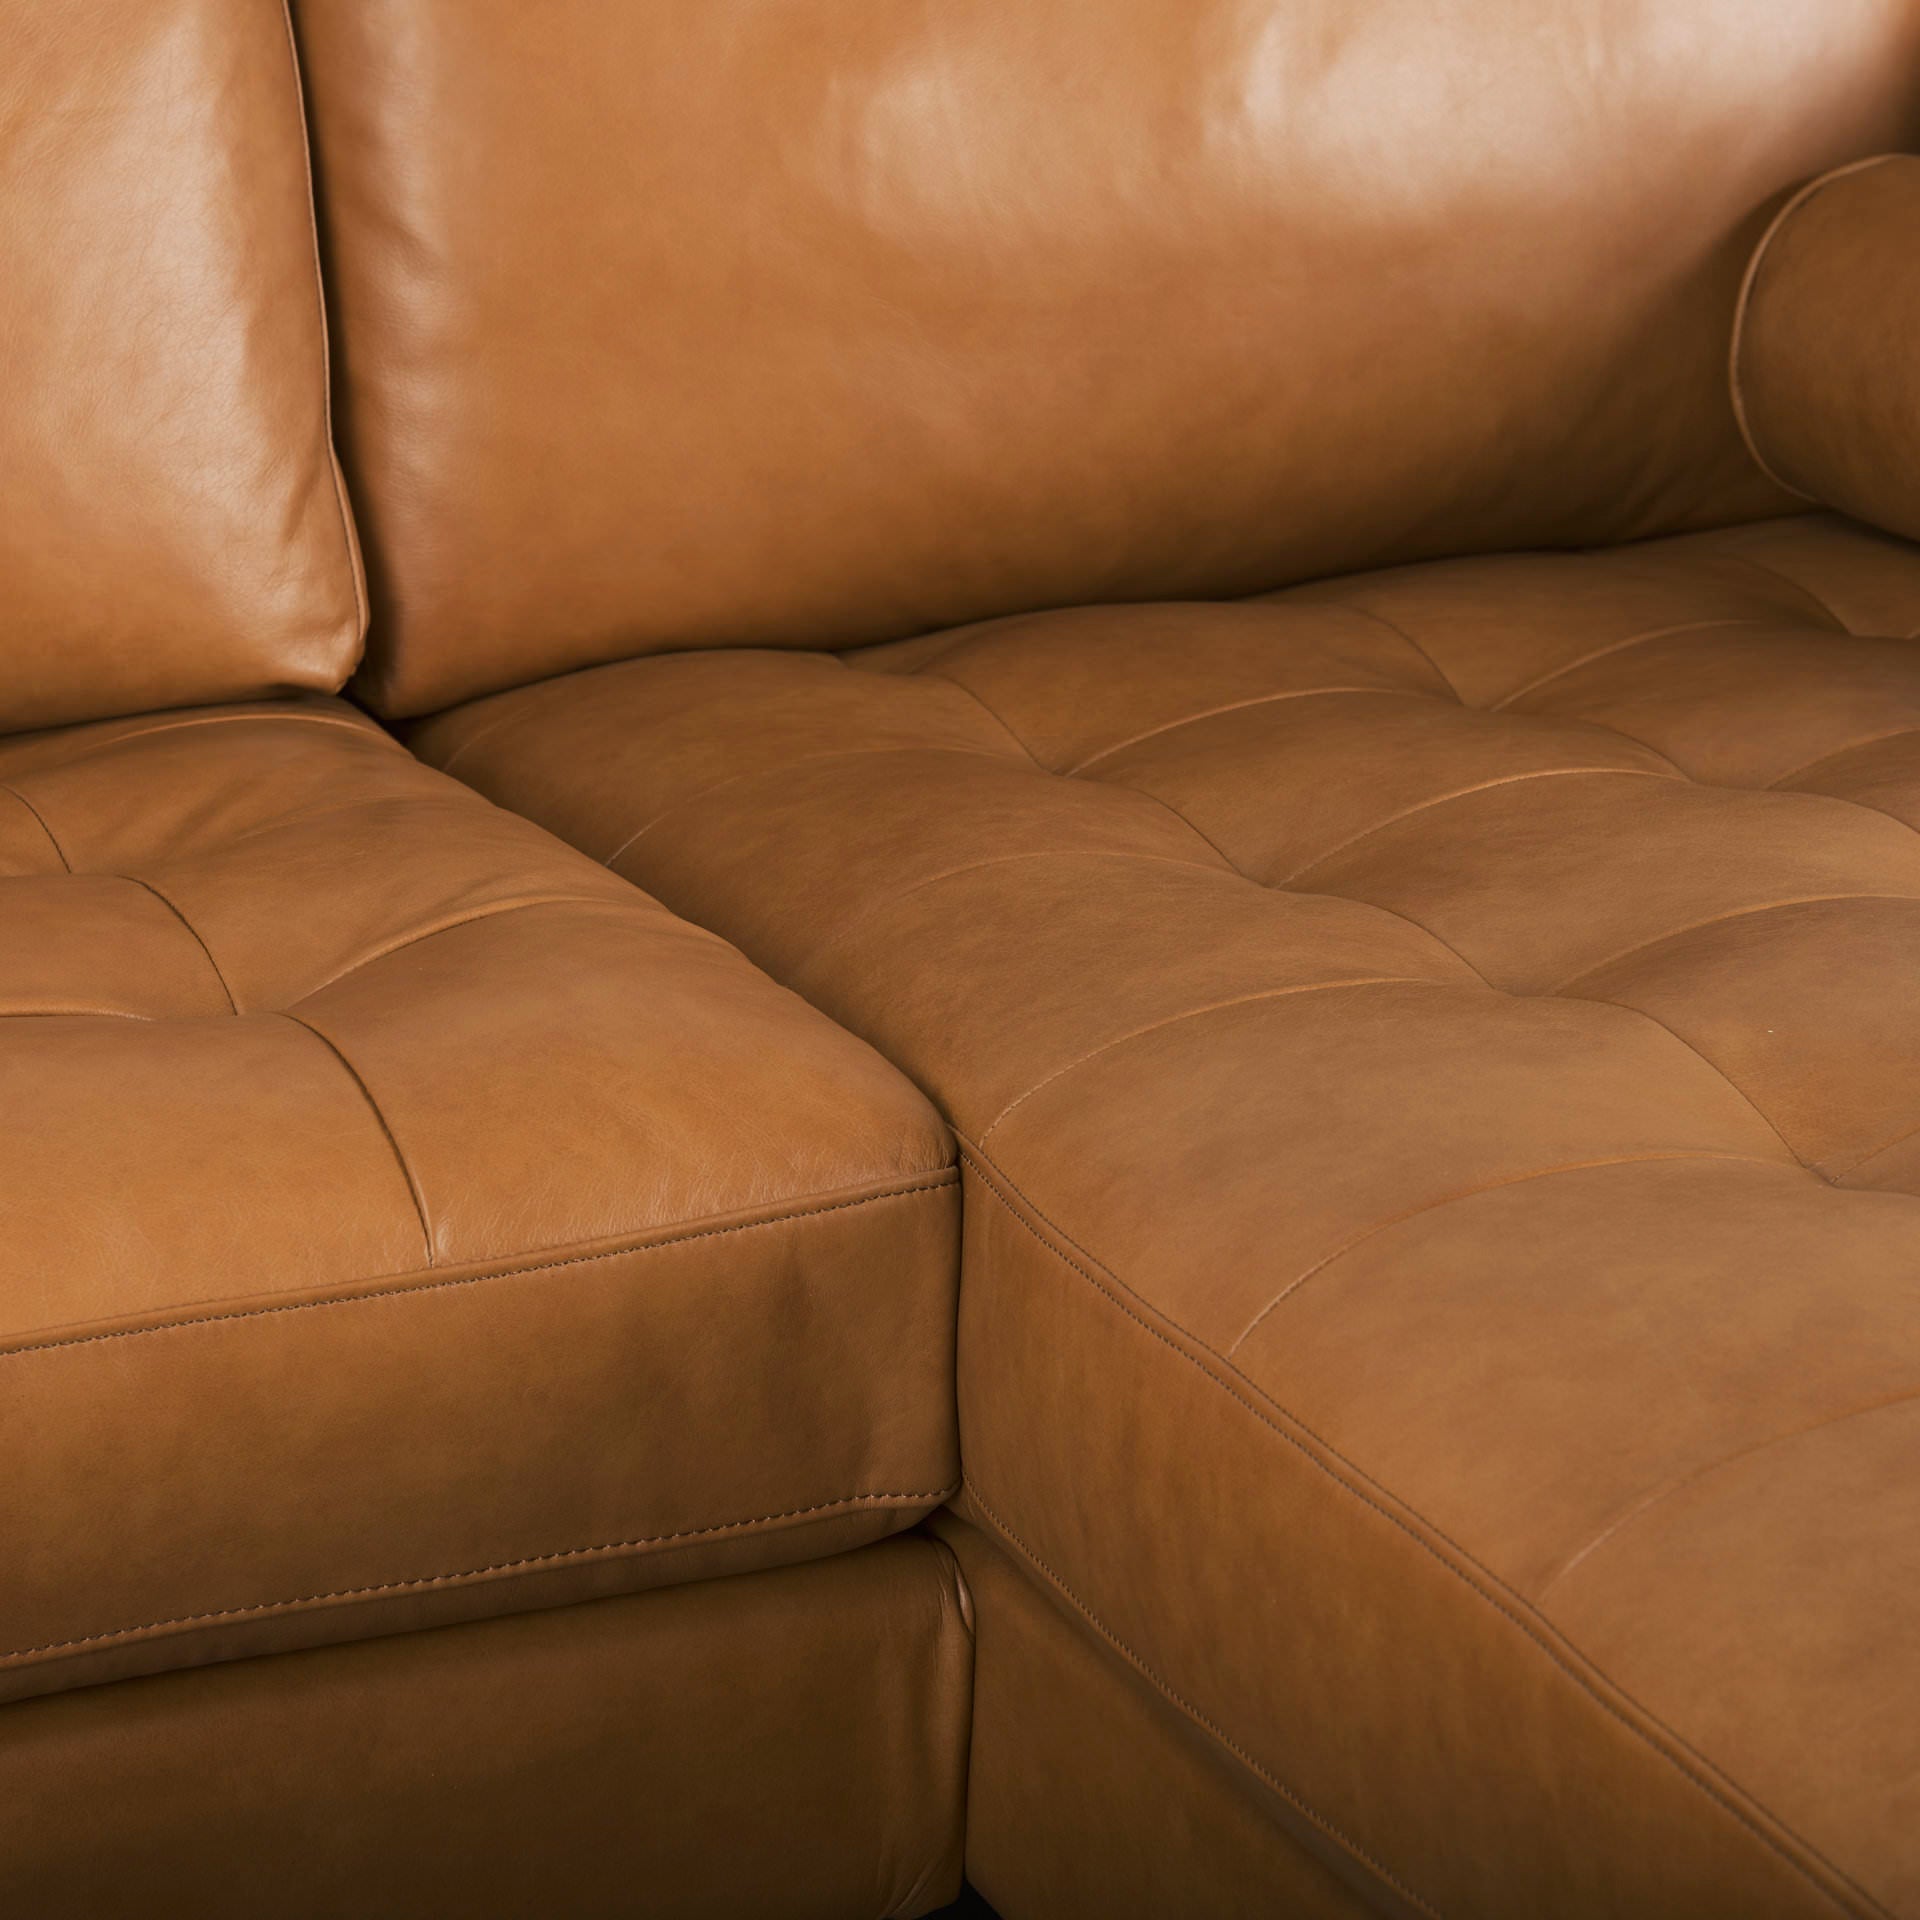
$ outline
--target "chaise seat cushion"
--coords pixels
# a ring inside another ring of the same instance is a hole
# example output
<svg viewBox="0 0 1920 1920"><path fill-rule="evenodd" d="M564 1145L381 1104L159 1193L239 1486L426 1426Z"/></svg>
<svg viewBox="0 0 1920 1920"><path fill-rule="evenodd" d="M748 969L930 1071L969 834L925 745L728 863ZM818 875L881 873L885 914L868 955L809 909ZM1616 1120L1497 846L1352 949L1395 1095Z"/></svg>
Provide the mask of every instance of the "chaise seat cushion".
<svg viewBox="0 0 1920 1920"><path fill-rule="evenodd" d="M945 1129L899 1073L739 958L577 854L422 765L351 708L322 699L172 714L0 740L0 1540L0 1696L812 1558L895 1530L944 1497L956 1475L952 1383L956 1197Z"/></svg>
<svg viewBox="0 0 1920 1920"><path fill-rule="evenodd" d="M1486 558L1353 578L1255 601L1038 614L843 657L769 653L646 659L507 694L427 723L419 749L712 927L908 1068L961 1132L969 1187L959 1366L969 1511L1089 1630L1111 1643L1275 1813L1355 1863L1392 1910L1444 1914L1920 1914L1920 814L1920 549L1816 516L1597 554Z"/></svg>

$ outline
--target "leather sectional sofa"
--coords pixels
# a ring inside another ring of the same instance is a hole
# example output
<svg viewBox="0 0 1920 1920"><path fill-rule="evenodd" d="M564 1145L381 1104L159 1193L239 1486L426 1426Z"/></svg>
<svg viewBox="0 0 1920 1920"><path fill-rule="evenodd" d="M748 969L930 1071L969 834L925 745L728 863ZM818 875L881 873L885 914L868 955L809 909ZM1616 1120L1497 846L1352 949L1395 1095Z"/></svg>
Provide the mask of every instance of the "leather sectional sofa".
<svg viewBox="0 0 1920 1920"><path fill-rule="evenodd" d="M0 12L0 1912L33 1915L926 1915L971 1882L1006 1916L1920 1916L1920 692L1920 158L1920 7L1911 0L950 0L701 0L31 0Z"/></svg>

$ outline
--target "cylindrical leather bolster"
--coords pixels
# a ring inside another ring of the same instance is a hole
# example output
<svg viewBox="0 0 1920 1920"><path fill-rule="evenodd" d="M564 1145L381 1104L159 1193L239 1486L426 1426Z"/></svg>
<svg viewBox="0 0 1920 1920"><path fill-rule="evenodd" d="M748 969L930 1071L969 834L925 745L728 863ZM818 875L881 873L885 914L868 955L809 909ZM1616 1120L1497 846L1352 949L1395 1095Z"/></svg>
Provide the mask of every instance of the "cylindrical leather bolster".
<svg viewBox="0 0 1920 1920"><path fill-rule="evenodd" d="M1731 350L1733 402L1749 446L1762 468L1794 492L1911 538L1920 539L1920 156L1890 155L1839 169L1803 187L1782 209L1757 249L1742 293Z"/></svg>

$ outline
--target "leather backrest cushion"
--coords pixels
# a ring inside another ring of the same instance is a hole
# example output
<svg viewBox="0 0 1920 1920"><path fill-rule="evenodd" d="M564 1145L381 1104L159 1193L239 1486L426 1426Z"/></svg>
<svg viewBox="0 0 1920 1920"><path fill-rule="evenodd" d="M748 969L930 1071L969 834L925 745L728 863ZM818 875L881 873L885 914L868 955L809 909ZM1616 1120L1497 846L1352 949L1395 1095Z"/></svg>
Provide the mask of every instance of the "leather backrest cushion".
<svg viewBox="0 0 1920 1920"><path fill-rule="evenodd" d="M1784 484L1805 496L1920 541L1920 156L1891 154L1822 178L1788 203L1756 252L1736 333L1732 365L1734 401L1757 459Z"/></svg>
<svg viewBox="0 0 1920 1920"><path fill-rule="evenodd" d="M1788 498L1754 469L1730 415L1724 360L1740 273L1776 194L1825 165L1897 144L1920 123L1920 0L993 0L309 0L297 13L307 65L343 382L344 441L375 582L367 697L395 716L623 654L723 645L843 645L1063 602L1228 595L1394 560L1503 546L1605 542L1783 510Z"/></svg>
<svg viewBox="0 0 1920 1920"><path fill-rule="evenodd" d="M0 733L289 688L337 689L357 660L363 628L357 565L328 433L325 344L298 78L283 0L16 0L0 9Z"/></svg>

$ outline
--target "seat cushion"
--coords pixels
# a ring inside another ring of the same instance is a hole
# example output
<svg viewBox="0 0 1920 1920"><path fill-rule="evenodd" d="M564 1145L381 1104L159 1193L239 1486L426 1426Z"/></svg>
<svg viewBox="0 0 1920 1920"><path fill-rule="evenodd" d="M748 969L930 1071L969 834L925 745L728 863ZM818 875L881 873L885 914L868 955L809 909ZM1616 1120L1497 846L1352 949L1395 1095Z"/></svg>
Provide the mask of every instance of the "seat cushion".
<svg viewBox="0 0 1920 1920"><path fill-rule="evenodd" d="M808 0L311 0L298 6L342 359L342 442L368 541L375 614L362 692L395 716L638 652L743 645L848 646L1047 605L1251 592L1362 565L1504 546L1621 540L1789 509L1740 444L1722 372L1739 276L1772 201L1822 167L1920 140L1920 0L1772 0L1756 33L1753 0L1316 0Z"/></svg>
<svg viewBox="0 0 1920 1920"><path fill-rule="evenodd" d="M1920 1150L1920 548L1816 516L1601 554L1482 558L1344 580L1238 605L1093 610L1012 620L855 656L691 656L608 667L482 703L421 730L421 749L709 924L910 1069L961 1131L970 1187L959 1367L969 1509L1259 1788L1326 1833L1404 1910L1456 1914L1920 1912Z"/></svg>
<svg viewBox="0 0 1920 1920"><path fill-rule="evenodd" d="M327 355L300 88L284 0L32 0L0 10L0 598L0 732L291 689L338 689L356 663L363 630L358 557L329 437Z"/></svg>
<svg viewBox="0 0 1920 1920"><path fill-rule="evenodd" d="M927 1103L875 1053L627 884L416 761L361 715L323 699L108 723L0 742L0 1449L9 1463L0 1492L0 1696L809 1558L895 1530L941 1499L955 1478L952 1360L956 1239L951 1143Z"/></svg>

